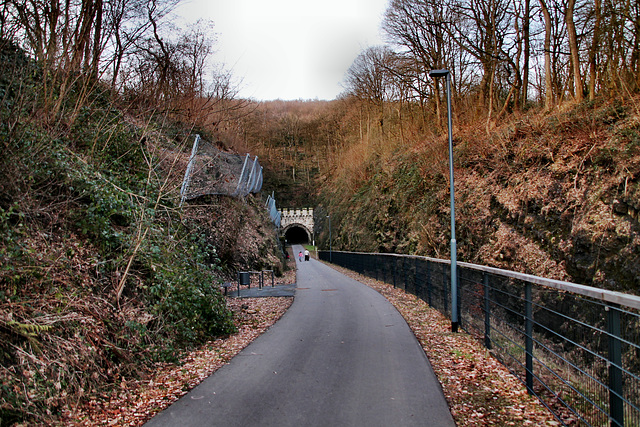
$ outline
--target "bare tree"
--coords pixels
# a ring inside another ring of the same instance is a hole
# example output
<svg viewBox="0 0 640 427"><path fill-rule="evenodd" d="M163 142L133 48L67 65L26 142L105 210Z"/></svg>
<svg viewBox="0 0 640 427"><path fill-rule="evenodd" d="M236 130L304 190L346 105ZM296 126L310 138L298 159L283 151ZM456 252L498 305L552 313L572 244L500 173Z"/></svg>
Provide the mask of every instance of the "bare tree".
<svg viewBox="0 0 640 427"><path fill-rule="evenodd" d="M110 64L114 64L113 80L114 86L125 53L133 44L131 35L139 38L149 27L149 21L156 21L176 5L177 0L51 0L47 1L29 0L10 0L3 4L3 25L18 29L12 34L14 40L35 58L43 72L43 96L45 108L49 110L48 116L54 120L66 101L67 94L74 86L76 95L74 110L78 110ZM141 13L145 8L153 11L144 22L140 19ZM75 115L70 114L70 121Z"/></svg>
<svg viewBox="0 0 640 427"><path fill-rule="evenodd" d="M362 101L373 106L377 111L377 121L380 127L381 131L384 131L384 109L385 101L390 100L392 79L387 70L392 57L392 53L389 48L383 47L371 47L358 56L347 72L345 80L345 85L348 93Z"/></svg>
<svg viewBox="0 0 640 427"><path fill-rule="evenodd" d="M553 89L552 74L551 47L552 25L551 16L545 0L539 0L542 12L544 17L545 27L544 52L544 64L545 86L545 101L544 106L545 110L550 110L554 103Z"/></svg>
<svg viewBox="0 0 640 427"><path fill-rule="evenodd" d="M578 45L578 39L574 19L574 15L576 0L568 0L565 12L565 19L567 27L571 60L573 80L573 90L574 96L577 102L581 102L584 98L583 93L583 82L580 67L580 57Z"/></svg>
<svg viewBox="0 0 640 427"><path fill-rule="evenodd" d="M600 84L615 95L625 95L638 91L640 86L640 5L634 1L623 1L605 0L602 6L601 30L598 35L600 41L598 51L601 55L603 72L599 76Z"/></svg>
<svg viewBox="0 0 640 427"><path fill-rule="evenodd" d="M594 0L594 11L595 19L591 45L589 49L589 75L588 94L590 100L594 100L596 92L596 85L598 69L597 62L597 58L599 47L602 18L602 4L601 0Z"/></svg>
<svg viewBox="0 0 640 427"><path fill-rule="evenodd" d="M523 28L522 36L524 44L522 82L522 96L521 100L523 109L525 107L528 100L529 78L531 47L531 33L530 29L531 11L531 0L525 0L524 8L522 20Z"/></svg>
<svg viewBox="0 0 640 427"><path fill-rule="evenodd" d="M456 52L458 48L451 38L451 32L447 31L446 26L450 25L453 19L450 8L443 2L428 0L393 0L386 13L383 23L383 27L391 42L402 49L412 59L413 65L402 67L410 78L404 82L411 83L411 90L417 95L421 108L424 121L424 108L427 99L435 99L436 116L438 120L438 127L441 127L440 119L441 113L439 80L435 82L427 76L430 69L449 68L455 74L459 74L462 70L456 68ZM405 66L411 62L407 58ZM435 96L431 95L435 89Z"/></svg>

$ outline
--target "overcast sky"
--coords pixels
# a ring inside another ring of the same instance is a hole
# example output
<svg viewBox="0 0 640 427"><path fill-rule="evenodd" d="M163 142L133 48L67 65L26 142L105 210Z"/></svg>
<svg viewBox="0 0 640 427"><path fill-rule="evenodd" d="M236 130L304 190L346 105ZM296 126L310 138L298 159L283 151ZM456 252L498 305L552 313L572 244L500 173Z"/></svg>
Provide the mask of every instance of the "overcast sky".
<svg viewBox="0 0 640 427"><path fill-rule="evenodd" d="M389 0L184 0L177 13L189 23L201 18L210 19L215 23L214 30L218 35L216 59L226 65L237 79L242 79L240 96L260 100L284 99L334 99L342 90L340 84L346 71L359 53L367 47L381 43L380 23Z"/></svg>

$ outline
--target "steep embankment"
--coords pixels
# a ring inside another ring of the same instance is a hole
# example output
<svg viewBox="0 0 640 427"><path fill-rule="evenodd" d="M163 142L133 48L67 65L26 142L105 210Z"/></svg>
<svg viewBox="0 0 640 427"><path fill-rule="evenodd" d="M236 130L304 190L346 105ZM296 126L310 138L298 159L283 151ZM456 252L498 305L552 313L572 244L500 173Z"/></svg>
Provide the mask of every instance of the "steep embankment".
<svg viewBox="0 0 640 427"><path fill-rule="evenodd" d="M640 289L640 243L638 217L640 204L640 123L636 100L627 104L613 102L587 103L546 114L533 114L519 118L487 134L481 130L457 129L454 136L456 193L457 236L459 259L616 290L636 292ZM334 216L334 246L355 250L412 253L441 257L449 257L449 202L447 148L444 139L381 150L376 148L357 172L338 170L329 191L325 191L322 197Z"/></svg>
<svg viewBox="0 0 640 427"><path fill-rule="evenodd" d="M198 206L178 207L180 185L188 157L189 129L167 122L166 116L119 108L123 100L99 83L77 78L65 99L47 98L57 88L43 87L42 71L17 48L5 45L0 52L0 369L0 426L26 420L45 425L50 418L128 379L144 377L158 360L174 360L181 352L210 338L234 331L232 315L217 287L226 273L236 268L258 268L266 264L280 269L275 236L262 202L249 197L244 201L221 197L197 200Z"/></svg>

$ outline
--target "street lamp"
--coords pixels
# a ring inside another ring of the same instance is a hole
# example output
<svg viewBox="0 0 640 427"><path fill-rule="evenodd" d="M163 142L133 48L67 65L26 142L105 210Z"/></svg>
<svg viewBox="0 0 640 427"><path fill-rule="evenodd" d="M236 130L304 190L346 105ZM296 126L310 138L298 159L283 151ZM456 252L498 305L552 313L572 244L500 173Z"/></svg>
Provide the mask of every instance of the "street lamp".
<svg viewBox="0 0 640 427"><path fill-rule="evenodd" d="M459 320L457 300L457 273L455 223L454 179L453 153L452 140L452 110L451 106L450 71L445 69L431 70L428 75L433 78L446 77L447 104L448 120L448 134L449 156L450 192L451 228L451 240L450 244L451 260L451 299L452 303L451 314L451 324L452 332L457 332L459 324Z"/></svg>
<svg viewBox="0 0 640 427"><path fill-rule="evenodd" d="M329 215L327 215L327 217L329 220L329 229L330 235L329 239L330 249L330 264L332 261L332 255L331 232L331 216Z"/></svg>

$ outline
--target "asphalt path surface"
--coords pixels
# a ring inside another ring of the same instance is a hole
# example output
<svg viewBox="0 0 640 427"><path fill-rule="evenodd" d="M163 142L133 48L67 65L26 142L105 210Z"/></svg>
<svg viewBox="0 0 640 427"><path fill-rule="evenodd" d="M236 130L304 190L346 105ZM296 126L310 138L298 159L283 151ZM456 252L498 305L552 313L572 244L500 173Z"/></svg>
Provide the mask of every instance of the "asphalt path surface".
<svg viewBox="0 0 640 427"><path fill-rule="evenodd" d="M444 427L455 425L439 384L423 351L406 322L389 302L374 290L313 259L299 262L296 255L298 285L293 304L281 319L223 367L178 401L148 422L147 426L430 426ZM302 247L294 247L295 255Z"/></svg>

